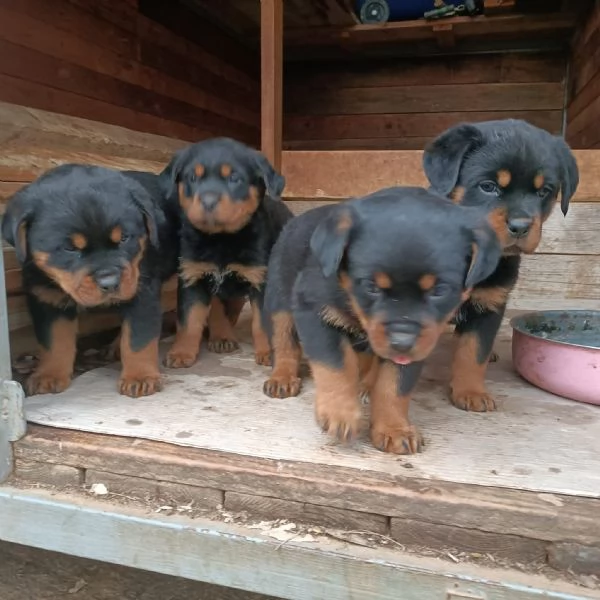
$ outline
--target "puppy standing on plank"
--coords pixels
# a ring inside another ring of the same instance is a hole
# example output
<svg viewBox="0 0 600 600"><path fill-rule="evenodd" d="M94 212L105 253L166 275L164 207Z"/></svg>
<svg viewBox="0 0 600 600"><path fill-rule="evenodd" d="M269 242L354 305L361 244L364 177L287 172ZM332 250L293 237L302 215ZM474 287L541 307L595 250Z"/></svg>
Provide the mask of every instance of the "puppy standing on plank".
<svg viewBox="0 0 600 600"><path fill-rule="evenodd" d="M408 418L410 395L417 382L425 360L470 289L495 271L502 249L483 211L463 208L421 188L390 188L346 203L315 208L295 218L286 225L273 250L269 264L263 318L273 346L273 373L263 386L267 396L283 398L300 393L299 367L302 347L310 363L316 386L316 419L323 429L343 440L357 434L361 423L360 375L368 373L366 385L371 405L371 441L380 450L402 454L417 452L423 440Z"/></svg>
<svg viewBox="0 0 600 600"><path fill-rule="evenodd" d="M123 367L118 387L121 394L136 397L153 394L161 388L158 347L162 318L160 299L161 283L176 272L178 251L176 227L172 218L168 218L158 178L150 173L120 172L105 168L79 165L64 165L49 171L10 197L2 223L2 236L14 247L22 268L23 283L36 337L40 347L40 363L25 385L28 394L57 393L66 389L71 381L76 351L77 315L80 311L110 309L119 311L123 317L120 352Z"/></svg>
<svg viewBox="0 0 600 600"><path fill-rule="evenodd" d="M165 359L165 366L173 368L190 367L197 359L203 332L208 320L210 349L219 352L230 352L238 348L233 328L239 310L239 299L249 296L252 304L252 330L256 362L260 364L270 364L270 350L267 337L262 328L260 316L267 265L271 250L283 226L293 215L280 198L285 182L263 155L250 147L229 138L216 138L188 146L175 156L161 176L170 178L172 189L169 199L181 212L181 252L178 289L178 327L175 340ZM225 302L231 310L228 315Z"/></svg>
<svg viewBox="0 0 600 600"><path fill-rule="evenodd" d="M460 308L456 320L457 348L452 366L451 401L458 408L479 412L495 410L495 401L485 387L485 374L495 338L501 324L509 296L518 279L521 253L534 253L540 242L543 224L551 214L560 191L562 212L566 216L570 200L578 187L579 176L576 161L564 140L524 121L509 119L472 124L462 124L445 131L427 147L424 154L424 169L433 189L462 205L483 207L489 211L504 248L503 256L493 274L475 286L468 301Z"/></svg>

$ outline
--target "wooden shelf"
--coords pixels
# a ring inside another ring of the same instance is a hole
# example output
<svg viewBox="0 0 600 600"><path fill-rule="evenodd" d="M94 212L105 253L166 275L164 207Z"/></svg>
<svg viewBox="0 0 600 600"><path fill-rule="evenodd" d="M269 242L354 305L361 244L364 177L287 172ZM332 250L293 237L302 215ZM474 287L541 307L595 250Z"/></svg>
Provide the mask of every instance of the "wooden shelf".
<svg viewBox="0 0 600 600"><path fill-rule="evenodd" d="M552 13L541 15L532 15L518 14L470 17L460 17L431 21L419 20L387 23L380 25L356 25L344 27L318 27L287 29L284 36L284 43L286 47L328 46L341 44L345 46L394 43L399 44L437 40L440 46L444 47L461 38L504 38L509 37L513 39L537 37L549 37L562 34L567 35L575 28L577 18L576 14Z"/></svg>

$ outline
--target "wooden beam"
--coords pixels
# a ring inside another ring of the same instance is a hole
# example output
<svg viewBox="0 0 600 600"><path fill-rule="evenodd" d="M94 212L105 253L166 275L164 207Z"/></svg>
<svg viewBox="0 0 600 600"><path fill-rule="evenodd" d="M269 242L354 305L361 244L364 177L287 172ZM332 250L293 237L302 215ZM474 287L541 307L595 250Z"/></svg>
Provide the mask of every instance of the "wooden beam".
<svg viewBox="0 0 600 600"><path fill-rule="evenodd" d="M436 40L435 26L440 23L417 20L418 21L389 22L382 25L357 25L346 27L321 27L290 29L285 38L286 46L312 46L338 44L342 41L355 44L408 43L425 40ZM537 15L517 14L469 17L455 17L444 22L452 24L456 38L485 38L491 36L509 36L513 39L534 35L548 35L570 31L576 26L577 17L573 14L550 13L541 18Z"/></svg>
<svg viewBox="0 0 600 600"><path fill-rule="evenodd" d="M282 112L283 94L282 87L283 65L283 0L261 0L261 102L262 106L261 117L261 144L262 150L277 171L281 166L282 138Z"/></svg>

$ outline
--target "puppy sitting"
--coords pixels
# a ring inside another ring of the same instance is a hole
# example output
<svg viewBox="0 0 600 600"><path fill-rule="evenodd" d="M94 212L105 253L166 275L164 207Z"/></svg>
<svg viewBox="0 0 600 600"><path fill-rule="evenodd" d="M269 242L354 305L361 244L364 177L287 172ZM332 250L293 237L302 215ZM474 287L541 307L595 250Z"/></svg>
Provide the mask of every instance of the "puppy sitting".
<svg viewBox="0 0 600 600"><path fill-rule="evenodd" d="M172 368L189 367L196 361L203 332L211 306L209 325L209 347L216 352L231 352L237 348L233 325L239 313L239 299L249 295L252 306L252 331L257 364L268 364L270 353L267 337L263 331L260 318L266 270L271 249L284 223L294 215L279 199L285 182L263 155L245 145L228 138L216 138L189 146L176 155L163 174L172 181L171 201L179 207L182 218L178 297L178 328L175 340L165 359L165 365Z"/></svg>
<svg viewBox="0 0 600 600"><path fill-rule="evenodd" d="M300 392L299 365L301 354L300 343L309 361L316 385L316 418L323 429L343 440L356 435L361 422L360 375L371 399L371 441L380 450L402 454L417 452L421 445L421 436L408 417L410 395L421 373L423 362L436 345L439 337L472 286L487 277L496 267L501 250L493 229L481 216L481 211L461 208L421 188L390 188L346 203L315 208L293 219L284 229L273 250L269 265L264 310L264 322L273 344L273 371L263 390L268 396L283 398Z"/></svg>
<svg viewBox="0 0 600 600"><path fill-rule="evenodd" d="M504 248L504 254L493 274L474 288L469 300L460 308L456 322L457 348L452 367L451 402L459 408L478 412L495 410L495 401L485 387L485 375L495 338L500 327L510 293L517 282L521 253L532 254L540 243L543 225L553 210L560 190L562 212L566 216L570 200L576 190L579 179L577 164L569 148L563 139L520 120L501 120L474 124L462 124L448 130L431 143L424 153L424 169L433 189L463 205L482 207L488 211Z"/></svg>
<svg viewBox="0 0 600 600"><path fill-rule="evenodd" d="M23 283L40 352L40 364L25 384L29 395L61 392L70 385L76 352L77 315L80 310L117 309L123 316L120 351L122 362L119 390L121 394L136 397L152 394L161 388L159 368L158 345L162 316L160 301L161 282L175 273L178 255L176 229L161 207L163 197L157 177L149 173L119 172L104 168L79 165L64 165L49 171L19 191L9 200L2 224L2 235L14 247L22 268Z"/></svg>

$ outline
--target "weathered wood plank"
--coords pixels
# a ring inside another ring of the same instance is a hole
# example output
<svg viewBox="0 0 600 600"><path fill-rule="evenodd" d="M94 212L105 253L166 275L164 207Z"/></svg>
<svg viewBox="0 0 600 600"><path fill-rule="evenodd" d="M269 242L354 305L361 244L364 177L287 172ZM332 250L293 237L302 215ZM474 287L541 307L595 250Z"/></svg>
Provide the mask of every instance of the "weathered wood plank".
<svg viewBox="0 0 600 600"><path fill-rule="evenodd" d="M282 519L294 522L304 523L310 525L384 534L389 534L388 519L382 515L338 509L324 506L317 506L307 502L297 502L228 491L225 494L224 506L226 510L236 512L246 512L252 520L257 518L269 520Z"/></svg>
<svg viewBox="0 0 600 600"><path fill-rule="evenodd" d="M283 155L282 169L286 179L286 188L284 194L286 198L346 198L370 193L380 188L395 185L428 185L422 170L422 151L285 151ZM596 175L600 170L600 153L593 150L574 150L580 171L580 183L573 201L600 201L600 180Z"/></svg>
<svg viewBox="0 0 600 600"><path fill-rule="evenodd" d="M520 118L556 134L560 133L562 124L562 110L544 111L522 111L514 109L507 111L429 113L403 114L395 113L372 115L286 116L284 123L284 136L287 141L293 141L334 140L338 143L349 141L357 141L361 138L374 138L435 137L449 127L465 121L478 122L489 120L511 118Z"/></svg>
<svg viewBox="0 0 600 600"><path fill-rule="evenodd" d="M99 500L33 490L23 491L8 487L0 492L0 509L9 527L3 529L0 534L7 541L83 557L266 594L291 600L310 600L317 598L348 600L352 597L377 600L396 600L401 589L403 600L421 600L425 598L486 598L490 600L530 600L549 595L556 600L589 600L598 596L593 590L535 575L527 575L510 570L488 569L466 564L457 565L437 559L416 556L383 548L360 548L321 538L309 543L290 542L283 544L255 530L208 520L151 515L129 506L111 506Z"/></svg>
<svg viewBox="0 0 600 600"><path fill-rule="evenodd" d="M21 481L41 485L61 487L74 486L78 487L83 483L84 475L83 471L77 468L61 465L53 465L49 463L20 460L14 464L15 473Z"/></svg>
<svg viewBox="0 0 600 600"><path fill-rule="evenodd" d="M522 110L561 110L563 105L562 83L499 83L497 84L482 84L434 86L430 85L391 87L386 88L384 93L378 88L351 88L333 89L329 93L313 94L303 87L286 87L284 100L288 114L320 115L410 113L474 112L485 110L494 111L514 110L516 105Z"/></svg>
<svg viewBox="0 0 600 600"><path fill-rule="evenodd" d="M243 455L173 446L168 444L49 428L31 425L27 436L15 444L15 456L20 459L72 466L177 483L181 483L332 507L508 535L515 535L543 541L569 541L586 545L595 544L600 537L600 523L596 517L600 500L559 495L552 495L551 502L542 494L502 488L457 484L441 481L421 480L417 477L393 477L383 472L362 471L328 465L257 458Z"/></svg>
<svg viewBox="0 0 600 600"><path fill-rule="evenodd" d="M460 56L428 58L394 59L382 59L376 61L355 60L351 61L289 64L286 69L286 85L328 89L337 88L387 87L421 85L447 85L497 83L561 82L565 74L565 57L559 54L528 55L524 54L497 54L480 56Z"/></svg>
<svg viewBox="0 0 600 600"><path fill-rule="evenodd" d="M110 493L141 499L152 499L175 503L176 506L188 505L192 504L195 509L214 509L224 504L224 495L222 491L209 488L163 482L152 480L148 480L138 477L124 476L98 470L90 469L85 471L85 485L90 486L96 483L105 484ZM15 475L19 480L22 476L17 468Z"/></svg>
<svg viewBox="0 0 600 600"><path fill-rule="evenodd" d="M109 124L22 106L0 102L0 144L5 152L30 152L34 148L43 148L47 150L68 150L141 160L162 161L167 162L175 151L186 145L184 141L148 133L144 133Z"/></svg>
<svg viewBox="0 0 600 600"><path fill-rule="evenodd" d="M424 547L440 551L452 551L460 553L475 554L481 556L490 555L496 558L503 558L523 564L544 561L548 546L543 542L513 535L501 535L439 524L434 524L408 519L402 519L392 518L391 523L391 537L407 548L420 548Z"/></svg>

